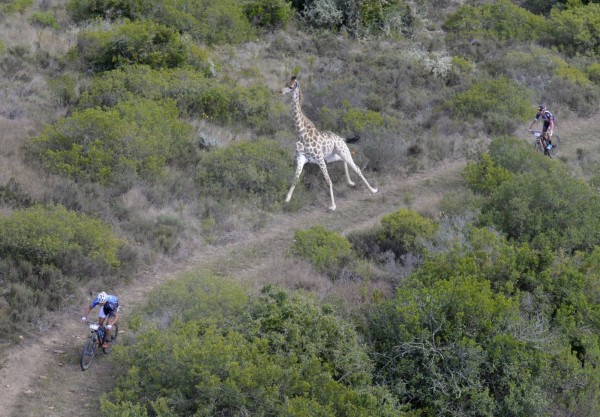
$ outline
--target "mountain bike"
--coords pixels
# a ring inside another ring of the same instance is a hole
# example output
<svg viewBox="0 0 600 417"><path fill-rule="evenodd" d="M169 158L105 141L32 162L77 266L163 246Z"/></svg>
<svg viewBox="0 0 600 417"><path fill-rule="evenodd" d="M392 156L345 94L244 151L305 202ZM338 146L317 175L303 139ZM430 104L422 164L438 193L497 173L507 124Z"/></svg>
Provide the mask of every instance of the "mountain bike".
<svg viewBox="0 0 600 417"><path fill-rule="evenodd" d="M557 156L559 151L560 145L560 139L557 134L552 136L551 143L547 143L547 140L543 136L542 131L536 131L530 130L530 132L534 134L535 138L532 143L532 145L537 152L542 153L552 158Z"/></svg>
<svg viewBox="0 0 600 417"><path fill-rule="evenodd" d="M116 323L112 325L112 336L107 349L101 347L105 340L106 330L105 326L102 326L97 322L86 321L90 330L90 334L82 351L80 361L81 369L85 371L89 368L98 349L101 349L106 354L110 353L117 339L119 329Z"/></svg>

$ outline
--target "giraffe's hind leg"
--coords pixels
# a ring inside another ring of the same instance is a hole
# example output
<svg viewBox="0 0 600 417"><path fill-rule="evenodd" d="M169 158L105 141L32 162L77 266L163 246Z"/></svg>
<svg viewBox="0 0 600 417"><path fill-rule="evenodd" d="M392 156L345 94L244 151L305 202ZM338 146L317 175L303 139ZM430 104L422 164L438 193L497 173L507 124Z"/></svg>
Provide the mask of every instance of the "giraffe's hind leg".
<svg viewBox="0 0 600 417"><path fill-rule="evenodd" d="M350 179L348 173L347 165L349 165L359 176L367 186L369 190L373 193L377 193L379 191L371 186L363 175L361 171L358 167L354 162L349 149L343 141L339 148L339 152L340 158L344 161L347 179L351 185L355 185Z"/></svg>

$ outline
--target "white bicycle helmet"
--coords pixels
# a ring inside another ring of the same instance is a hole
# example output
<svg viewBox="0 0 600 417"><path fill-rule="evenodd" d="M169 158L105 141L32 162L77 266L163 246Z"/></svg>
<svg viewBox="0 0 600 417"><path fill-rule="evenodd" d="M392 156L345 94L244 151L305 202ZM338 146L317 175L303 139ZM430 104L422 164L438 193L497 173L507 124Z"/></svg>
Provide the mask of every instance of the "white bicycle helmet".
<svg viewBox="0 0 600 417"><path fill-rule="evenodd" d="M103 291L99 293L97 297L99 303L105 303L107 300L107 296L106 292Z"/></svg>

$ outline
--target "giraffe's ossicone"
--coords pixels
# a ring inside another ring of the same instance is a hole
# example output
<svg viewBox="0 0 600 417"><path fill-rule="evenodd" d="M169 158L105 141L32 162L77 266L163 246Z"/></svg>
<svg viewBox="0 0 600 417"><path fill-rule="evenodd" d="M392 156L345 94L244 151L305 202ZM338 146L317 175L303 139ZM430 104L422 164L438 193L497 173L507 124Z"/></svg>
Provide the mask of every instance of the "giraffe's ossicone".
<svg viewBox="0 0 600 417"><path fill-rule="evenodd" d="M331 199L330 210L335 210L336 206L333 193L333 186L326 166L327 162L343 161L346 178L349 185L354 186L355 184L349 176L348 165L359 175L372 193L379 191L370 185L354 162L350 151L346 143L347 140L332 132L327 131L322 132L317 129L311 120L302 113L300 100L301 96L300 87L296 77L292 77L281 91L282 95L292 93L293 117L298 139L295 152L296 168L295 176L285 201L289 202L302 171L303 167L307 162L318 164L329 187Z"/></svg>

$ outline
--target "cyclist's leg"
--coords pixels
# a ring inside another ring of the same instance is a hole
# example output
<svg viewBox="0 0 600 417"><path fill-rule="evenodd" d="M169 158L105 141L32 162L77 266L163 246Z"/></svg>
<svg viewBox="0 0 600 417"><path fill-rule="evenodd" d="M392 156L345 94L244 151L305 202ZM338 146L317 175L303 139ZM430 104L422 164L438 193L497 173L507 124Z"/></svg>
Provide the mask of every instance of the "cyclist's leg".
<svg viewBox="0 0 600 417"><path fill-rule="evenodd" d="M106 330L106 341L110 341L112 333L112 328L118 319L118 314L112 314L108 316L106 323L107 323Z"/></svg>

